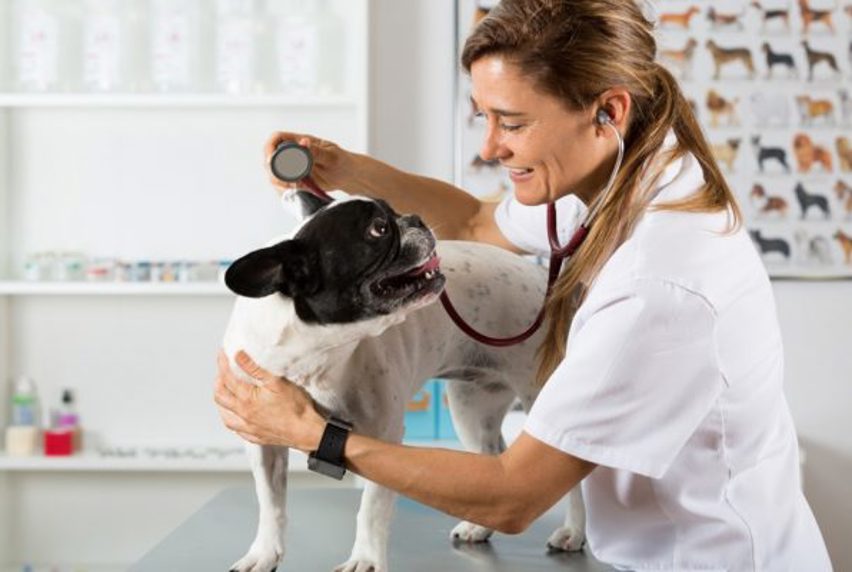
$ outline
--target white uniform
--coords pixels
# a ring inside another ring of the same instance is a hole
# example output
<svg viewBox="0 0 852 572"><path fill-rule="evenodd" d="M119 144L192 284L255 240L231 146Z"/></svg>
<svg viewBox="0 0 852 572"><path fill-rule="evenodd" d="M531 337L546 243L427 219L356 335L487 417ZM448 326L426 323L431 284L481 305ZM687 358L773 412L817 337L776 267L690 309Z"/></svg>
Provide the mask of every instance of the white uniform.
<svg viewBox="0 0 852 572"><path fill-rule="evenodd" d="M633 570L822 571L832 569L821 534L800 487L797 438L782 388L783 354L772 289L763 266L744 229L724 235L728 215L649 210L632 235L605 264L570 326L566 357L547 382L529 414L524 431L547 444L600 465L582 482L588 513L587 540L595 556L617 568ZM542 256L549 255L544 206L526 207L509 198L500 205L495 217L504 235L519 247ZM654 203L687 197L703 183L702 170L692 155L668 165ZM571 195L558 201L561 240L564 244L586 207Z"/></svg>

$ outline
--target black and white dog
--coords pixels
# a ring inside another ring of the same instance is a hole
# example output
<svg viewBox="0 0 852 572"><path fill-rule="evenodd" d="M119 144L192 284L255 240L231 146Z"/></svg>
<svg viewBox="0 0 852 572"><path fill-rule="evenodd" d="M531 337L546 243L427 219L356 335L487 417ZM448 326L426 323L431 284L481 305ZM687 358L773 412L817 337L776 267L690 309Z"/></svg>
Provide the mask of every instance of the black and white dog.
<svg viewBox="0 0 852 572"><path fill-rule="evenodd" d="M223 344L235 372L242 371L232 363L236 351L243 348L260 366L305 388L324 412L349 420L358 433L397 443L403 438L404 407L425 381L436 376L447 380L448 399L455 428L467 450L496 455L506 447L501 435L501 419L516 398L528 410L537 394L535 354L543 332L511 348L493 348L474 341L458 329L435 301L445 286L472 326L495 337L515 334L534 321L544 296L547 272L523 258L491 245L449 241L437 243L431 231L415 215L401 216L383 201L351 196L328 204L305 192L289 194L303 204L305 219L292 236L242 257L229 268L225 282L238 296ZM266 572L274 569L284 555L285 509L288 449L247 444L260 508L257 535L247 554L231 567L238 572ZM395 502L395 492L367 482L357 517L355 542L349 560L335 569L344 572L386 572L389 526ZM555 531L547 543L554 549L578 550L584 542L585 514L578 490L572 493L564 526ZM464 521L453 529L452 538L474 542L487 540L493 531Z"/></svg>

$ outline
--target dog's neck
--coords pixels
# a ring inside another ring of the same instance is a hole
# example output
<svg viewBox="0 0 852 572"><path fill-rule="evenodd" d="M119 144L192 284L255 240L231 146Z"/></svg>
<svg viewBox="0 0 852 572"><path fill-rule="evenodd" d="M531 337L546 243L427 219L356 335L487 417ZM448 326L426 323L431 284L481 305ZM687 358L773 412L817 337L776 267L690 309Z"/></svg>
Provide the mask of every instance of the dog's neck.
<svg viewBox="0 0 852 572"><path fill-rule="evenodd" d="M244 349L263 367L277 375L283 376L300 385L313 385L332 365L345 363L355 350L361 340L379 335L390 327L400 323L405 319L404 315L394 314L343 326L307 324L298 318L292 299L277 294L261 298L238 298L233 312L242 316L231 322L241 324L242 331L231 333L230 344L233 350Z"/></svg>

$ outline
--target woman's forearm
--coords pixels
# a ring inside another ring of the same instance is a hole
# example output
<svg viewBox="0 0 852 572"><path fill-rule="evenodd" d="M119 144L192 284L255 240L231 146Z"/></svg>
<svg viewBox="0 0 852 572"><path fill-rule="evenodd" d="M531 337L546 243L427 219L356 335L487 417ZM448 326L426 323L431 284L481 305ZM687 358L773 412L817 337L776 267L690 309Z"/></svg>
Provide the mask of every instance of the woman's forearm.
<svg viewBox="0 0 852 572"><path fill-rule="evenodd" d="M366 155L352 154L354 168L349 182L343 190L352 194L359 194L386 200L394 209L401 213L417 213L436 234L439 238L453 240L471 240L475 239L472 227L477 224L483 204L478 199L446 182L431 178L407 173Z"/></svg>
<svg viewBox="0 0 852 572"><path fill-rule="evenodd" d="M515 502L520 497L511 491L512 484L500 457L474 454L460 451L432 448L413 447L388 443L352 433L347 442L345 452L348 467L355 473L422 503L462 519L509 534L519 533L525 528L531 518L522 503Z"/></svg>

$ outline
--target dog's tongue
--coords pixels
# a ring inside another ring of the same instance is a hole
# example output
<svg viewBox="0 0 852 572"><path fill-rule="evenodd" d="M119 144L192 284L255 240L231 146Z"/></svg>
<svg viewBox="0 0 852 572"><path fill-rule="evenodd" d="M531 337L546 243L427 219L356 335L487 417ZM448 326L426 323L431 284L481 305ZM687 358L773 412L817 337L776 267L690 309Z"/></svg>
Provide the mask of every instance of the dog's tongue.
<svg viewBox="0 0 852 572"><path fill-rule="evenodd" d="M407 273L409 275L414 276L422 274L429 271L435 270L439 267L440 259L437 255L433 253L431 257L422 265L414 269Z"/></svg>

